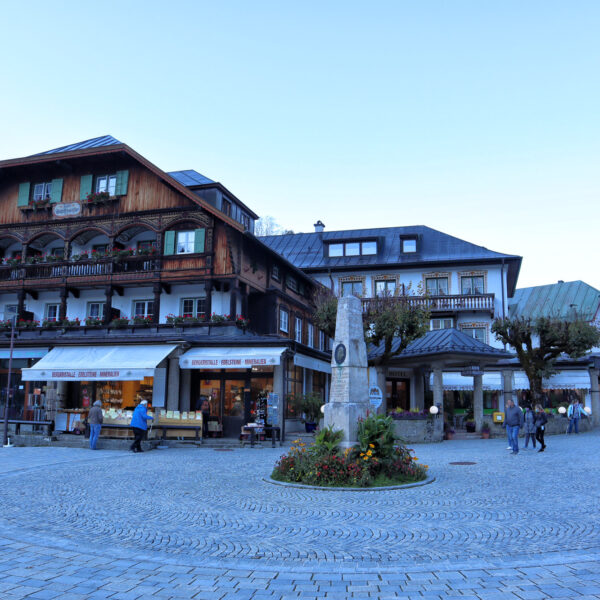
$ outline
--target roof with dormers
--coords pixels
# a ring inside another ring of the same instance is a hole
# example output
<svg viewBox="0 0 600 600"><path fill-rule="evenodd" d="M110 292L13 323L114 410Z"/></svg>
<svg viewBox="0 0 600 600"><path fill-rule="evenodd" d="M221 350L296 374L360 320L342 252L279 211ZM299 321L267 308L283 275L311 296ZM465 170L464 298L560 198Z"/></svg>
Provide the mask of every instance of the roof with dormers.
<svg viewBox="0 0 600 600"><path fill-rule="evenodd" d="M178 181L183 185L187 187L202 185L212 184L217 183L194 170L182 170L180 171L176 171L168 172L169 175Z"/></svg>

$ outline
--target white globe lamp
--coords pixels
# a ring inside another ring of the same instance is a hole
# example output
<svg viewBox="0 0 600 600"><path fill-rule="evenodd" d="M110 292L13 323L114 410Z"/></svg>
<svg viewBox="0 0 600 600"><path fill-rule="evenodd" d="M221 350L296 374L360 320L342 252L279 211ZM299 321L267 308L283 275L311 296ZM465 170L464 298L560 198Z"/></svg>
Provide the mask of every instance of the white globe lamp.
<svg viewBox="0 0 600 600"><path fill-rule="evenodd" d="M434 405L432 406L431 406L429 410L430 414L435 415L437 415L439 411L438 407Z"/></svg>
<svg viewBox="0 0 600 600"><path fill-rule="evenodd" d="M592 412L590 407L589 406L585 406L587 407L584 407L584 411L589 415Z"/></svg>
<svg viewBox="0 0 600 600"><path fill-rule="evenodd" d="M564 415L567 411L567 410L564 406L560 406L558 409L558 412L562 415Z"/></svg>

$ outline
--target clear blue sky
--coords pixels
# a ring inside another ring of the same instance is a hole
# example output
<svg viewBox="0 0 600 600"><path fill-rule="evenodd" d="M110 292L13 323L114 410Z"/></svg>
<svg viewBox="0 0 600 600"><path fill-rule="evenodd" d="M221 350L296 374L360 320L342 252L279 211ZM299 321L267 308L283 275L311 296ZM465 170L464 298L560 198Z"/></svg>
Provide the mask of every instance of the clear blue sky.
<svg viewBox="0 0 600 600"><path fill-rule="evenodd" d="M600 1L419 1L185 2L127 1L92 2L8 2L3 4L0 159L21 156L109 133L166 170L193 168L223 184L261 215L271 215L284 227L307 232L318 218L330 229L425 224L492 249L524 256L519 287L580 278L600 289L598 255L600 182Z"/></svg>

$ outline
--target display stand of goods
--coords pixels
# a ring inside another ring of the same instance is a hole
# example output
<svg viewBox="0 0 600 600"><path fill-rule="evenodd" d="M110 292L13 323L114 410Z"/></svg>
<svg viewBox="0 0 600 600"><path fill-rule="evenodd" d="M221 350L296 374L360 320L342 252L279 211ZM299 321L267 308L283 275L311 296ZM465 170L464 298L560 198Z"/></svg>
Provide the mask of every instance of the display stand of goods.
<svg viewBox="0 0 600 600"><path fill-rule="evenodd" d="M132 436L132 432L129 428L133 413L129 410L125 411L121 410L110 409L103 412L104 416L103 421L103 425L101 431L101 435L105 437L126 438ZM127 426L127 428L111 428L111 425Z"/></svg>
<svg viewBox="0 0 600 600"><path fill-rule="evenodd" d="M166 411L162 410L159 414L157 424L160 425L174 426L166 430L166 438L196 438L196 431L192 429L177 429L177 425L188 426L193 426L202 427L202 414L200 411L194 412ZM153 438L162 437L162 429L157 429L153 431Z"/></svg>

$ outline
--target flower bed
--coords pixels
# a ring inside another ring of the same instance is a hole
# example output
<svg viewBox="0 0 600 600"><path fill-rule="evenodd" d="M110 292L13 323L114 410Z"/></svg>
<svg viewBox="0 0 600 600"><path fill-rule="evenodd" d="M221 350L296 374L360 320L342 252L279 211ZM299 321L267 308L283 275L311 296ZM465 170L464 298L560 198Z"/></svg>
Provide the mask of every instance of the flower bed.
<svg viewBox="0 0 600 600"><path fill-rule="evenodd" d="M300 483L324 487L378 487L423 481L427 475L427 466L416 463L417 458L411 455L413 451L398 443L393 428L392 418L380 415L368 417L360 421L358 432L359 444L343 451L338 447L343 437L343 433L329 428L322 429L317 436L314 445L308 446L296 439L289 453L281 457L277 463L271 476L274 480L295 483Z"/></svg>

